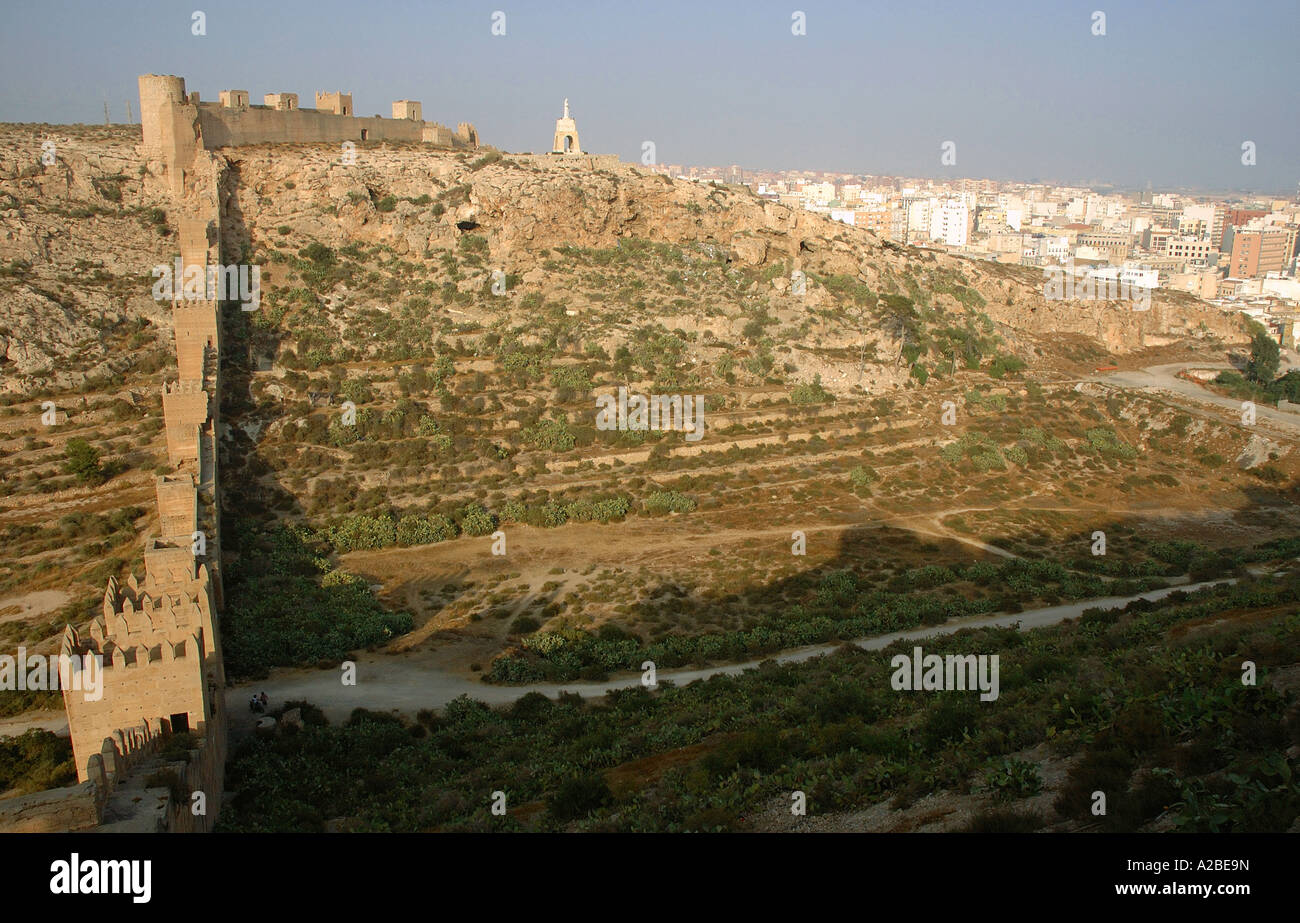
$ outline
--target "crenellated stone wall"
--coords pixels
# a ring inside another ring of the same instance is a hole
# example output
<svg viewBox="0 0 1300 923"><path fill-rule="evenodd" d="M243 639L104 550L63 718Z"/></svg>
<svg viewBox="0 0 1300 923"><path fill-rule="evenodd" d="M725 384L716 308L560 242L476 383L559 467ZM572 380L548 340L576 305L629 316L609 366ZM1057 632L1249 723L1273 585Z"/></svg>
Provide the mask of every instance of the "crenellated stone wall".
<svg viewBox="0 0 1300 923"><path fill-rule="evenodd" d="M156 161L161 177L176 197L184 196L197 151L271 143L366 142L384 141L421 142L458 150L474 150L480 145L476 129L469 122L459 122L455 131L422 120L422 104L415 100L398 100L392 104L393 118L355 116L351 94L339 92L316 92L314 109L299 108L296 93L265 94L266 106L250 105L248 90L222 90L217 102L199 102L197 93L187 94L184 77L151 74L138 77L143 140L142 151L147 164Z"/></svg>
<svg viewBox="0 0 1300 923"><path fill-rule="evenodd" d="M82 664L88 654L102 663L102 682L98 696L79 687L62 689L80 785L7 803L0 813L0 829L210 830L219 810L226 750L225 679L218 623L221 603L218 453L217 448L220 383L220 301L186 300L178 287L172 291L178 378L163 385L162 402L170 470L154 482L161 535L148 538L143 555L144 579L108 580L101 613L83 633L68 625L60 652ZM184 80L172 77L141 77L142 156L175 199L182 266L220 265L220 163L204 147L198 112L203 104L185 94ZM135 766L140 757L157 749L160 740L188 731L196 742L187 759L149 767ZM143 781L129 774L149 770L169 781L162 795L126 797L123 788L143 791ZM229 113L249 112L246 93L231 91L225 97ZM191 811L191 795L201 790L206 811Z"/></svg>

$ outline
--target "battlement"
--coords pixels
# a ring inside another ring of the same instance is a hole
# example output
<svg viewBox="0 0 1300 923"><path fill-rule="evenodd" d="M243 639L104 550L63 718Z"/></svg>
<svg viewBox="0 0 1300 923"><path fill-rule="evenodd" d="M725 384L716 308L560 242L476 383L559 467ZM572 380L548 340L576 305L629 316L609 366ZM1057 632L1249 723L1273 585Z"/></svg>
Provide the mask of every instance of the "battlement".
<svg viewBox="0 0 1300 923"><path fill-rule="evenodd" d="M163 569L161 575L156 571L148 572L142 586L132 574L125 589L118 586L115 579L110 578L102 603L102 614L91 621L88 631L96 650L101 653L105 644L126 645L131 646L140 643L138 639L158 633L165 633L172 637L178 630L204 627L211 624L212 604L210 592L211 583L206 564L196 564L191 554L187 569L179 571L180 580L173 580L178 571Z"/></svg>
<svg viewBox="0 0 1300 923"><path fill-rule="evenodd" d="M84 639L69 625L61 645L61 653L71 658L81 658L88 654L103 656L104 671L128 669L147 668L154 664L165 665L187 657L202 661L204 653L201 631L197 630L186 633L183 626L175 627L169 632L152 625L148 629L137 632L139 638L127 639L132 643L120 644L103 636L102 620L92 620L91 639Z"/></svg>
<svg viewBox="0 0 1300 923"><path fill-rule="evenodd" d="M206 398L206 394L200 381L190 380L178 380L163 383L164 395L191 395L189 396L201 395Z"/></svg>

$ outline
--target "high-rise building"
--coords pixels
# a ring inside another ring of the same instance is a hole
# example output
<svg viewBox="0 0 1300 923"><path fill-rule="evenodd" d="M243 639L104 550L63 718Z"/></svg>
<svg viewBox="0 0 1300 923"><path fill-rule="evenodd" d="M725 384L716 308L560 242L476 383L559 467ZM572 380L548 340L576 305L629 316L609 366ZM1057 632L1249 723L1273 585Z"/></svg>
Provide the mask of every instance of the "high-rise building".
<svg viewBox="0 0 1300 923"><path fill-rule="evenodd" d="M1229 275L1236 278L1257 278L1269 272L1281 272L1289 265L1296 248L1297 228L1290 226L1231 227L1225 237L1230 238Z"/></svg>

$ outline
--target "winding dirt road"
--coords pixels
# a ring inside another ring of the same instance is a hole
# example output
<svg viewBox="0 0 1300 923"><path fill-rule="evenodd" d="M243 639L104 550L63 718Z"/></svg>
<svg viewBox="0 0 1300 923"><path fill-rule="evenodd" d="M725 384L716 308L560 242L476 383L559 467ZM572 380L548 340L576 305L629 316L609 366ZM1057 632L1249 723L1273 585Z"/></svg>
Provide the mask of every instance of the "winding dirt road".
<svg viewBox="0 0 1300 923"><path fill-rule="evenodd" d="M429 662L427 653L412 652L394 655L362 655L356 662L356 686L342 686L340 670L277 670L267 680L230 687L226 697L232 729L251 727L256 717L247 710L250 695L265 690L273 706L288 700L307 700L321 708L332 722L345 719L355 707L414 715L421 709L439 709L462 694L491 705L508 704L534 692L552 698L567 692L590 698L603 697L608 691L635 687L642 681L639 673L624 674L603 682L543 683L514 686L489 685L457 675ZM1078 617L1088 608L1117 609L1136 599L1158 600L1180 590L1191 591L1207 586L1235 581L1229 579L1169 587L1127 597L1106 597L1014 613L966 617L946 623L845 642L831 642L793 649L751 661L696 669L660 670L657 680L682 685L719 675L733 675L757 668L766 659L782 663L801 662L830 653L847 642L866 650L880 650L899 640L916 640L947 635L966 629L1019 626L1021 630L1052 625Z"/></svg>

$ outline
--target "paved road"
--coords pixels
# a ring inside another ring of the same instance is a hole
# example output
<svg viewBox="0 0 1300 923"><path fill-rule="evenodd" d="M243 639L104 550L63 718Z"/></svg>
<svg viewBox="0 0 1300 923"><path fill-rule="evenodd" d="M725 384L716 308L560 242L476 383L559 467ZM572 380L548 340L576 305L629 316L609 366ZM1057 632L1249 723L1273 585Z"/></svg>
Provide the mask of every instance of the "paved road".
<svg viewBox="0 0 1300 923"><path fill-rule="evenodd" d="M322 708L331 721L344 720L355 707L413 715L421 709L438 709L462 694L492 705L510 703L534 691L553 698L564 692L599 698L610 690L634 687L640 683L640 674L628 674L603 682L529 684L520 686L489 685L450 673L427 662L427 657L416 652L400 655L365 655L357 659L357 685L342 686L339 670L281 670L265 681L242 684L227 690L227 703L234 727L253 723L247 704L252 693L266 691L273 707L287 700L307 700ZM917 640L945 635L971 628L1020 626L1021 630L1056 624L1079 616L1088 608L1116 609L1136 599L1158 600L1180 589L1189 591L1219 583L1234 582L1230 579L1175 586L1127 597L1107 597L1010 614L975 616L954 620L939 626L930 626L847 642L825 643L791 650L747 662L707 668L659 671L657 679L681 685L719 675L735 675L755 668L768 659L783 663L802 662L831 652L848 642L867 650L879 650L899 640Z"/></svg>

